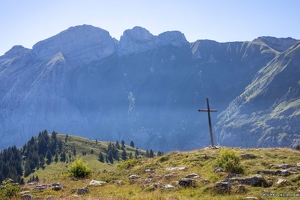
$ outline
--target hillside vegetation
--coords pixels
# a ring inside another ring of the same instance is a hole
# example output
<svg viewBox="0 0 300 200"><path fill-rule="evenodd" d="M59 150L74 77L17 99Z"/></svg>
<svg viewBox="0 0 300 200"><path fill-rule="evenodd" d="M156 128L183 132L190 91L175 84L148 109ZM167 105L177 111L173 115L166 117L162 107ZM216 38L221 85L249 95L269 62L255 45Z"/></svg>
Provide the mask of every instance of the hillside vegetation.
<svg viewBox="0 0 300 200"><path fill-rule="evenodd" d="M215 148L207 148L184 152L176 151L163 155L150 158L143 157L129 158L112 163L98 162L99 146L108 148L109 142L99 142L97 147L94 141L82 138L69 136L69 143L78 147L78 156L86 165L92 169L92 173L84 178L73 178L68 171L71 162L53 162L44 168L37 169L30 175L39 177L39 182L33 182L21 186L16 196L11 198L17 199L27 194L36 199L247 199L282 199L284 195L292 199L299 199L300 177L299 172L300 168L299 151L286 148L272 148L250 149L237 148L233 149L223 147ZM89 152L91 148L95 149L93 154L79 155L79 151ZM125 149L129 152L136 149L126 145ZM66 137L61 134L57 137ZM145 151L140 152L145 155ZM26 177L25 181L30 180Z"/></svg>

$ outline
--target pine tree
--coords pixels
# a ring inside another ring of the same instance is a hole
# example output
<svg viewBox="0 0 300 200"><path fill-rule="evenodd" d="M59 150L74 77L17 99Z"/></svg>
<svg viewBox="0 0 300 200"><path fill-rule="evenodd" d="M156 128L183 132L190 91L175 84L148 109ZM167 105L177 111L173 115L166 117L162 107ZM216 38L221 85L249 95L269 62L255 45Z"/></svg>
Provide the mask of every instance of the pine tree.
<svg viewBox="0 0 300 200"><path fill-rule="evenodd" d="M116 148L119 149L120 149L120 145L118 141L116 141Z"/></svg>
<svg viewBox="0 0 300 200"><path fill-rule="evenodd" d="M58 155L56 153L55 158L56 159L54 159L57 164L58 160Z"/></svg>
<svg viewBox="0 0 300 200"><path fill-rule="evenodd" d="M124 149L125 147L125 141L123 139L121 142L121 149Z"/></svg>
<svg viewBox="0 0 300 200"><path fill-rule="evenodd" d="M104 163L104 157L101 151L98 158L98 160L103 163Z"/></svg>
<svg viewBox="0 0 300 200"><path fill-rule="evenodd" d="M122 160L126 160L127 158L127 154L125 150L123 148L121 156Z"/></svg>
<svg viewBox="0 0 300 200"><path fill-rule="evenodd" d="M134 148L135 146L133 141L131 141L130 144L130 146Z"/></svg>
<svg viewBox="0 0 300 200"><path fill-rule="evenodd" d="M67 143L68 139L68 134L66 134L65 139L65 143Z"/></svg>
<svg viewBox="0 0 300 200"><path fill-rule="evenodd" d="M154 157L154 153L152 149L150 149L149 157L152 158Z"/></svg>

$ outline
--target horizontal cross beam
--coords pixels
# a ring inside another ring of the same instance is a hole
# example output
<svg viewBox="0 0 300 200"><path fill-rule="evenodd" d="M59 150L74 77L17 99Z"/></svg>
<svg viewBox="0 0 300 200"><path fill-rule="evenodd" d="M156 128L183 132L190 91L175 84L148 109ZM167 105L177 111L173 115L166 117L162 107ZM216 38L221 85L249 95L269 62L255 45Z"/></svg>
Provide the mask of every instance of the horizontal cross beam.
<svg viewBox="0 0 300 200"><path fill-rule="evenodd" d="M208 112L208 110L206 109L199 109L198 112ZM217 110L215 109L210 109L209 112L217 112Z"/></svg>

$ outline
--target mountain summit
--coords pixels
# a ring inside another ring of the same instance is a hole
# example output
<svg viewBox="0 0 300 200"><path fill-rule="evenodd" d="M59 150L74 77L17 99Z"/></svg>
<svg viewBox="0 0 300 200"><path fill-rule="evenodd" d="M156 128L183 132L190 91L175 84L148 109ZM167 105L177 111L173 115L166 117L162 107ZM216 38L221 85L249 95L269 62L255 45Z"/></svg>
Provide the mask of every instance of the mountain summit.
<svg viewBox="0 0 300 200"><path fill-rule="evenodd" d="M54 131L79 135L94 139L115 141L119 140L134 141L143 149L152 148L165 151L176 149L187 150L210 145L207 116L197 112L199 108L205 107L205 98L209 96L212 107L218 109L218 113L212 116L213 123L217 125L214 132L217 144L258 146L279 145L290 146L298 143L297 127L299 98L298 92L299 84L296 72L299 71L299 41L291 38L260 37L252 41L219 43L211 40L199 40L190 44L182 32L170 31L154 35L144 28L138 27L126 30L119 41L111 37L108 31L89 25L72 27L34 45L32 50L17 45L0 57L0 132L1 136L0 149L13 145L20 145L42 130ZM245 137L253 139L245 144Z"/></svg>
<svg viewBox="0 0 300 200"><path fill-rule="evenodd" d="M116 51L117 41L111 37L109 33L105 30L88 25L78 26L72 27L52 37L45 40L39 42L33 46L32 52L39 58L48 59L60 52L68 58L74 62L79 62L85 64L95 60L99 60L112 54Z"/></svg>

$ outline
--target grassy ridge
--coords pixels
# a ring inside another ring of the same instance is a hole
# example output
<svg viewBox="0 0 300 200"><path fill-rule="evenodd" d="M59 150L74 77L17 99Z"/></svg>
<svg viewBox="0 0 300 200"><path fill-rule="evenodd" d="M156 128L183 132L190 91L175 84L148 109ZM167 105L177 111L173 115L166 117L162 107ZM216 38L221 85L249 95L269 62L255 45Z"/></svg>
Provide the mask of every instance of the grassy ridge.
<svg viewBox="0 0 300 200"><path fill-rule="evenodd" d="M215 182L224 181L229 174L226 172L215 173L216 161L220 155L220 149L212 149L210 148L195 150L187 152L171 152L165 155L153 158L143 158L136 160L128 160L124 162L116 162L113 164L101 163L97 160L97 156L102 148L108 147L109 142L99 142L97 146L95 141L77 137L71 137L68 143L78 146L78 157L81 157L93 170L93 174L84 179L78 180L74 180L67 176L67 168L70 163L54 163L47 166L44 170L40 169L33 174L38 175L40 179L40 184L45 183L51 184L55 182L60 182L65 188L60 191L54 191L49 189L41 191L32 190L32 186L24 186L23 191L32 194L37 198L44 199L50 194L56 199L160 199L244 199L247 197L254 197L258 199L282 199L282 197L263 197L262 193L279 195L284 194L290 195L299 194L300 182L300 176L297 171L300 169L297 165L300 161L300 152L292 149L282 148L245 149L239 148L235 150L238 155L247 154L255 155L255 158L241 158L240 165L244 168L244 173L236 176L237 178L251 177L259 173L263 170L268 170L275 171L281 169L277 166L281 164L289 164L295 167L291 169L287 169L291 175L285 176L265 174L261 174L268 185L256 187L244 184L245 192L239 192L235 189L239 183L231 182L232 192L221 193L215 190ZM179 180L194 172L201 177L194 179L197 183L191 187L183 187L177 184ZM89 193L83 195L79 195L71 192L73 188L82 188L86 186L89 187ZM102 186L88 186L91 180L98 180L107 182ZM170 184L175 187L171 189L164 189L153 187L154 182L160 185ZM92 147L94 150L94 154L89 154L85 156L79 155L81 150L88 152ZM127 177L135 173L141 177L139 179L131 180ZM285 179L285 184L277 184L279 179ZM133 151L136 149L126 146L126 150ZM175 167L184 167L183 171ZM292 199L298 199L295 197L289 197Z"/></svg>

